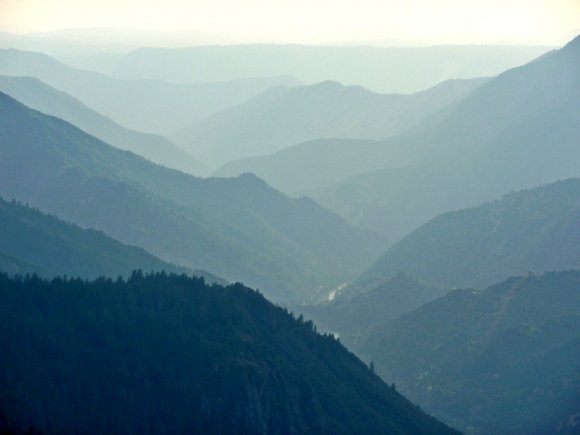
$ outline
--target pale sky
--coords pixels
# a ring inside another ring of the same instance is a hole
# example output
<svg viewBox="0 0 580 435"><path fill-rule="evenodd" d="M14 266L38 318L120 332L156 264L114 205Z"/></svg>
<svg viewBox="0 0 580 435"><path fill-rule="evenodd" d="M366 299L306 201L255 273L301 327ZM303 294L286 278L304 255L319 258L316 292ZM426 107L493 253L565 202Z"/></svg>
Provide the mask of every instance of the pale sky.
<svg viewBox="0 0 580 435"><path fill-rule="evenodd" d="M552 45L561 45L580 33L580 0L316 0L0 0L0 31L21 32L49 31L66 28L100 27L201 32L224 37L236 38L241 42L284 42L307 43L366 42L377 41L423 45L454 43L514 43Z"/></svg>

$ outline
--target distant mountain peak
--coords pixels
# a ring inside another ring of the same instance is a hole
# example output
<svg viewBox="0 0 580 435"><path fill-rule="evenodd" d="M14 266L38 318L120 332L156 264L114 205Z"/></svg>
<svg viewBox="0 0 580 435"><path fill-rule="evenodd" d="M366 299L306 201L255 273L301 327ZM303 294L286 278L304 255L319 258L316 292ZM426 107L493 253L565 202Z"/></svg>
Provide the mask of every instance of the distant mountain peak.
<svg viewBox="0 0 580 435"><path fill-rule="evenodd" d="M399 271L393 278L388 281L388 285L392 286L399 285L407 285L411 284L415 285L422 284L421 281L410 274L404 271Z"/></svg>
<svg viewBox="0 0 580 435"><path fill-rule="evenodd" d="M311 85L303 87L303 89L318 90L322 90L330 92L355 92L379 96L386 95L371 91L363 86L357 85L347 85L335 80L326 80Z"/></svg>
<svg viewBox="0 0 580 435"><path fill-rule="evenodd" d="M580 35L578 35L564 46L562 49L563 50L580 50Z"/></svg>
<svg viewBox="0 0 580 435"><path fill-rule="evenodd" d="M246 173L241 174L235 178L241 181L242 181L248 185L258 186L263 187L263 186L268 187L269 187L266 182L255 174L250 172L246 172Z"/></svg>
<svg viewBox="0 0 580 435"><path fill-rule="evenodd" d="M312 85L312 87L316 87L332 89L342 88L346 87L346 86L339 82L334 80L326 80Z"/></svg>

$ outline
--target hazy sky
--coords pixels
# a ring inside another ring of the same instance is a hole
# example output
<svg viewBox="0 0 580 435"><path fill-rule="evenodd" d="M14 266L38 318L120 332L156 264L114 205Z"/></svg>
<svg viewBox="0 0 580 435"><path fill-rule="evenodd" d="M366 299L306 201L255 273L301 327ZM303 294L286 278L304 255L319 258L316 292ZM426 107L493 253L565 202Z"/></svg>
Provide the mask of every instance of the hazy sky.
<svg viewBox="0 0 580 435"><path fill-rule="evenodd" d="M66 28L105 27L163 30L186 30L237 38L241 41L320 43L359 41L387 41L420 44L457 43L497 43L562 44L580 32L580 0L317 0L0 0L0 30L19 32L44 31Z"/></svg>

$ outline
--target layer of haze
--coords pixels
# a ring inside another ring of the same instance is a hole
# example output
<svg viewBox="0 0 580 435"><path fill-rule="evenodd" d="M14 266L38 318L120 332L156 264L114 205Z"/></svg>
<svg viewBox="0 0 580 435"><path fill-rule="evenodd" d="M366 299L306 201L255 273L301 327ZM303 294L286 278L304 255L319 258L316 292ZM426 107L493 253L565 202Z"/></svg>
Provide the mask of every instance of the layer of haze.
<svg viewBox="0 0 580 435"><path fill-rule="evenodd" d="M68 28L125 28L155 31L191 32L209 42L264 42L325 43L406 44L424 45L439 44L502 43L519 44L563 44L580 32L580 2L576 0L441 0L436 2L429 0L321 0L314 2L303 0L160 0L65 0L0 0L0 30L14 32L42 32Z"/></svg>

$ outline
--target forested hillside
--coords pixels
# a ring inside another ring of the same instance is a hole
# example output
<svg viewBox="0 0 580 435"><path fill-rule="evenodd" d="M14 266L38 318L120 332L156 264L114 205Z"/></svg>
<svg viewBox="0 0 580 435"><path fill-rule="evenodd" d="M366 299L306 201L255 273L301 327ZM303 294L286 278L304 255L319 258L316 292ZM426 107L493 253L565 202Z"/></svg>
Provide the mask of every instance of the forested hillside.
<svg viewBox="0 0 580 435"><path fill-rule="evenodd" d="M312 323L295 318L283 309L274 306L258 293L239 284L226 287L206 286L201 279L159 274L145 276L137 271L127 281L100 279L92 282L62 279L47 281L34 277L16 280L0 274L0 391L0 426L17 432L32 428L48 433L130 433L151 434L166 433L343 434L359 432L370 434L450 434L455 432L421 411L389 386L331 336L317 334Z"/></svg>

